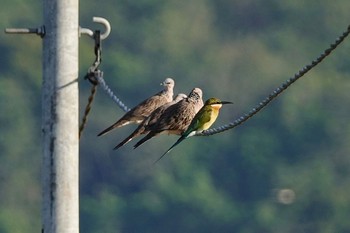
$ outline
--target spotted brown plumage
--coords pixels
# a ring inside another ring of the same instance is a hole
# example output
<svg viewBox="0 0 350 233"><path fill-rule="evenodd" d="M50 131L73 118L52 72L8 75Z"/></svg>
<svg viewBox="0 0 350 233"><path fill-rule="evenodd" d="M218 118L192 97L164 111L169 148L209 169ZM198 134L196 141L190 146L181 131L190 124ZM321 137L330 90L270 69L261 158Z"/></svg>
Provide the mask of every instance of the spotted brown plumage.
<svg viewBox="0 0 350 233"><path fill-rule="evenodd" d="M202 90L199 88L195 88L189 93L188 97L171 106L167 108L156 123L146 128L149 132L147 135L135 144L134 148L136 148L148 140L155 136L163 133L181 135L187 128L190 124L192 120L195 115L203 105L202 94Z"/></svg>
<svg viewBox="0 0 350 233"><path fill-rule="evenodd" d="M136 129L133 133L132 133L115 147L114 149L117 149L131 141L134 138L140 135L148 133L148 127L152 126L153 125L157 122L159 118L164 112L168 107L178 102L187 97L185 94L179 93L172 102L163 105L159 107L151 113L152 114L143 121L141 123Z"/></svg>
<svg viewBox="0 0 350 233"><path fill-rule="evenodd" d="M98 136L104 135L114 129L133 123L139 124L151 114L154 110L163 105L172 101L173 99L173 90L175 83L172 78L166 78L164 82L160 84L164 85L164 89L156 94L148 98L140 103L129 111L116 122L98 134Z"/></svg>

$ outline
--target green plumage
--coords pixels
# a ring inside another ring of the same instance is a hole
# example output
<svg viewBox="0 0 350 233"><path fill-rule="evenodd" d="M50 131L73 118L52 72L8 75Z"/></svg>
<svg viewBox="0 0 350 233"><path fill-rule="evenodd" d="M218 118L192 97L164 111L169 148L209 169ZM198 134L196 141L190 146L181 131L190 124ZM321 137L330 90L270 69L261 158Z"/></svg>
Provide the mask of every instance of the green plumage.
<svg viewBox="0 0 350 233"><path fill-rule="evenodd" d="M189 137L193 136L197 133L201 132L204 130L209 129L212 124L214 123L217 118L219 114L219 110L222 106L224 104L232 104L232 102L222 101L220 99L216 98L211 98L206 101L204 105L195 116L191 122L189 126L177 141L155 162L157 162L177 145L185 139Z"/></svg>

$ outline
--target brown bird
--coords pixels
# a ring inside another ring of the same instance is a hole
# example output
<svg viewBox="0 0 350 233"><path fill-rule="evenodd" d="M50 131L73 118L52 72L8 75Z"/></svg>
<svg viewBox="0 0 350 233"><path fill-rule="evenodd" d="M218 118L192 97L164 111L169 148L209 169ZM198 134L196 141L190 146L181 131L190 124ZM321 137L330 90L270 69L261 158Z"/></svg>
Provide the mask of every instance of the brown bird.
<svg viewBox="0 0 350 233"><path fill-rule="evenodd" d="M160 84L164 86L164 89L158 93L148 98L140 103L129 111L116 122L98 134L98 136L104 135L113 129L117 128L133 123L139 124L151 114L154 110L163 105L172 101L173 99L173 90L175 83L172 78L166 78L164 82Z"/></svg>
<svg viewBox="0 0 350 233"><path fill-rule="evenodd" d="M180 135L187 129L195 115L203 105L202 94L202 90L198 88L194 88L190 93L188 97L171 106L167 108L156 123L146 128L150 132L133 146L136 148L142 144L146 141L157 135L164 133Z"/></svg>
<svg viewBox="0 0 350 233"><path fill-rule="evenodd" d="M115 150L126 144L136 137L149 132L147 129L148 128L156 123L160 117L168 107L188 97L184 93L179 93L172 102L163 105L159 107L151 113L152 114L143 121L141 123L136 129L133 133L132 133L115 147L114 150Z"/></svg>

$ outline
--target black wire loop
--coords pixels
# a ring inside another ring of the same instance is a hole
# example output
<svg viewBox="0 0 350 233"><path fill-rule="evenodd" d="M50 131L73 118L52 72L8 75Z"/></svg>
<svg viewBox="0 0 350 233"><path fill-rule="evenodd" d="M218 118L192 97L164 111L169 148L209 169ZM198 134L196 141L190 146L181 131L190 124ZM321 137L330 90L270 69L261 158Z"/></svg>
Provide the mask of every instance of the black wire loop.
<svg viewBox="0 0 350 233"><path fill-rule="evenodd" d="M96 88L99 83L99 79L103 78L103 73L102 71L98 69L102 61L101 56L101 34L99 30L94 31L94 37L95 45L94 50L95 56L95 60L88 70L88 71L84 78L85 79L89 80L92 85L91 92L90 96L89 96L87 105L85 109L83 118L79 128L79 139L81 136L82 132L85 128L92 105L96 92Z"/></svg>
<svg viewBox="0 0 350 233"><path fill-rule="evenodd" d="M102 61L101 57L102 53L101 42L101 32L98 30L96 30L94 34L95 48L94 46L95 60L93 64L92 64L88 70L87 74L85 75L84 79L88 79L93 85L98 85L98 81L97 76L98 74L100 76L102 72L98 69Z"/></svg>

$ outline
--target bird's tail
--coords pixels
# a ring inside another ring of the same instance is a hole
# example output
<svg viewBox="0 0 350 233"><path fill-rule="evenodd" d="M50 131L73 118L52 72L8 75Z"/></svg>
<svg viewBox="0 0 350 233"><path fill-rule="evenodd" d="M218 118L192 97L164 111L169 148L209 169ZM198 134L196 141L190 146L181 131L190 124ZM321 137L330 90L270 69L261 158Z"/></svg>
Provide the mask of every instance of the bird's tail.
<svg viewBox="0 0 350 233"><path fill-rule="evenodd" d="M184 136L181 136L170 148L157 159L154 163L154 164L156 163L161 159L168 153L176 146L185 139L188 137Z"/></svg>
<svg viewBox="0 0 350 233"><path fill-rule="evenodd" d="M118 150L117 149L131 141L133 138L130 134L128 137L121 142L116 146L112 149L114 150Z"/></svg>
<svg viewBox="0 0 350 233"><path fill-rule="evenodd" d="M97 136L101 136L116 128L118 128L125 125L129 124L131 122L129 122L125 120L120 120L118 121L107 128L99 133Z"/></svg>
<svg viewBox="0 0 350 233"><path fill-rule="evenodd" d="M121 142L116 146L115 146L114 150L118 150L117 149L131 141L132 139L142 134L145 134L146 133L145 128L143 125L140 125L136 130Z"/></svg>
<svg viewBox="0 0 350 233"><path fill-rule="evenodd" d="M115 128L120 127L116 124L118 123L116 123L112 125L100 132L97 136L101 136L106 134Z"/></svg>
<svg viewBox="0 0 350 233"><path fill-rule="evenodd" d="M145 142L147 141L158 134L160 133L153 131L152 131L150 132L144 137L140 140L134 145L134 149L135 149Z"/></svg>
<svg viewBox="0 0 350 233"><path fill-rule="evenodd" d="M101 136L107 133L113 129L114 129L114 124L112 125L99 133L97 136Z"/></svg>

